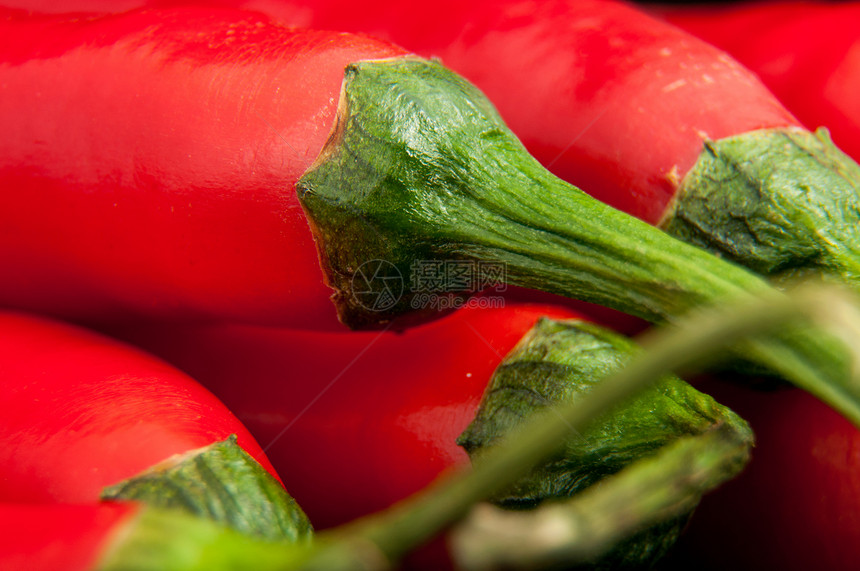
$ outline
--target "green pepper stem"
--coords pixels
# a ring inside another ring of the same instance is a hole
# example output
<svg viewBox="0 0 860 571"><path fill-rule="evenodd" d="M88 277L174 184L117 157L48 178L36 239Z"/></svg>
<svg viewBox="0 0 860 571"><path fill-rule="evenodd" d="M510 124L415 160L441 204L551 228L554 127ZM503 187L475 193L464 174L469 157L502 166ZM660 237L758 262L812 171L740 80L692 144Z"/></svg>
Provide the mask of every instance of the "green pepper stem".
<svg viewBox="0 0 860 571"><path fill-rule="evenodd" d="M401 276L410 276L415 264L428 260L490 261L505 264L509 284L548 291L610 307L656 322L670 322L694 308L776 291L762 278L601 203L549 173L523 147L476 87L437 63L410 57L352 64L346 71L337 125L324 152L298 184L299 195L315 233L328 283L334 288L339 314L343 322L358 327L387 322L397 315L415 310L417 293L411 290L389 304L368 310L352 283L363 263L384 261ZM732 349L738 356L766 366L828 403L860 428L860 383L854 383L844 347L822 331L793 329L773 333L766 339L736 344Z"/></svg>
<svg viewBox="0 0 860 571"><path fill-rule="evenodd" d="M169 458L133 477L105 488L101 495L101 500L142 502L151 507L179 510L217 522L243 533L265 539L291 542L308 541L312 533L311 525L303 511L278 481L238 445L236 436L232 435L225 440Z"/></svg>
<svg viewBox="0 0 860 571"><path fill-rule="evenodd" d="M707 249L757 272L779 280L812 273L833 275L850 284L853 289L860 289L860 224L857 197L860 192L860 166L832 143L825 128L813 133L797 127L754 131L715 141L707 141L697 162L684 179L660 226L667 232L687 242Z"/></svg>

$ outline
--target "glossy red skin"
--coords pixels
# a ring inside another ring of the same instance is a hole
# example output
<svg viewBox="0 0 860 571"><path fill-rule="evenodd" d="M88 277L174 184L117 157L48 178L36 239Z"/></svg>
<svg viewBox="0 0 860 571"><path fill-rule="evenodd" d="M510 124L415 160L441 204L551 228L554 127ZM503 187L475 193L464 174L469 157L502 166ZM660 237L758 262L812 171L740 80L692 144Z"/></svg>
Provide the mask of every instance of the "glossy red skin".
<svg viewBox="0 0 860 571"><path fill-rule="evenodd" d="M261 443L292 494L317 528L330 527L388 506L427 485L446 470L467 465L469 457L454 442L471 420L493 370L542 314L562 319L576 316L569 310L553 306L510 303L498 309L463 309L436 321L399 333L386 332L331 334L246 326L213 326L186 328L134 328L121 333L194 375L230 407Z"/></svg>
<svg viewBox="0 0 860 571"><path fill-rule="evenodd" d="M818 569L832 571L855 570L860 560L860 432L838 414L803 391L790 389L774 392L758 392L745 387L708 382L698 386L733 409L750 422L757 440L751 463L740 476L704 498L680 545L677 569L748 570L779 569L788 571Z"/></svg>
<svg viewBox="0 0 860 571"><path fill-rule="evenodd" d="M139 508L136 504L105 503L84 505L62 504L14 504L0 503L0 569L7 571L19 570L34 571L89 571L94 567L116 533L120 533L124 525L133 518Z"/></svg>
<svg viewBox="0 0 860 571"><path fill-rule="evenodd" d="M235 416L211 393L184 373L138 350L78 328L16 313L0 313L0 434L0 502L33 503L96 503L103 488L132 476L172 456L203 447L236 434L240 445L271 473L277 475L257 443Z"/></svg>
<svg viewBox="0 0 860 571"><path fill-rule="evenodd" d="M649 222L659 222L676 191L678 182L692 167L703 148L703 138L718 139L764 128L800 125L753 74L719 50L629 4L604 0L557 1L521 0L438 1L432 6L384 0L353 2L345 0L224 0L218 4L261 10L288 24L368 33L385 38L425 56L438 56L448 66L468 78L485 92L532 154L553 172L601 200ZM157 5L176 4L176 0L140 0L139 4ZM100 2L89 0L81 4L81 9L97 10Z"/></svg>
<svg viewBox="0 0 860 571"><path fill-rule="evenodd" d="M357 60L402 55L403 51L379 40L332 32L292 31L260 14L227 10L190 8L136 13L99 19L26 16L19 12L0 11L0 185L0 263L0 305L40 311L89 322L146 317L219 319L341 329L321 273L310 230L296 197L294 183L318 154L331 129L345 66Z"/></svg>
<svg viewBox="0 0 860 571"><path fill-rule="evenodd" d="M759 76L762 80L799 119L810 128L827 126L835 143L856 160L860 160L860 107L857 96L860 86L860 2L833 3L775 2L744 4L722 7L680 7L663 9L662 14L668 21L727 51Z"/></svg>

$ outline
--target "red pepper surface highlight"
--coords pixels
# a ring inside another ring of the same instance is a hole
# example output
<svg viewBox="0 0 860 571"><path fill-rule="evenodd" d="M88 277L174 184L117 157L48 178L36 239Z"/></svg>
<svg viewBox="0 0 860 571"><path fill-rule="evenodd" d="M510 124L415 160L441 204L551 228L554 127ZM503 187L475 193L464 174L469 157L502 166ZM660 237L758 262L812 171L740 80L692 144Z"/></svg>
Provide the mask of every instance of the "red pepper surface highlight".
<svg viewBox="0 0 860 571"><path fill-rule="evenodd" d="M418 15L413 8L386 1L349 10L346 2L328 2L311 10L307 25L375 33L423 55L439 56L446 65L475 83L497 107L507 123L534 156L560 177L607 203L651 223L660 221L679 184L702 152L704 139L719 139L759 129L800 125L754 76L720 51L674 27L654 20L628 4L595 0L539 3L528 0L510 0L502 2L446 2Z"/></svg>
<svg viewBox="0 0 860 571"><path fill-rule="evenodd" d="M860 86L860 4L853 2L758 2L723 6L691 6L659 7L657 12L671 23L725 50L755 73L803 123L810 127L826 124L835 143L856 160L860 160L860 108L857 97Z"/></svg>
<svg viewBox="0 0 860 571"><path fill-rule="evenodd" d="M567 309L546 305L508 303L505 307L481 309L467 307L438 320L397 334L390 331L340 334L233 325L156 328L133 327L119 333L192 374L222 399L254 434L277 469L283 474L285 484L317 529L334 526L388 506L427 485L448 468L468 465L468 456L454 441L473 419L484 390L496 366L541 316L570 319L578 315Z"/></svg>
<svg viewBox="0 0 860 571"><path fill-rule="evenodd" d="M817 569L844 571L856 569L860 546L860 432L836 413L807 394L797 390L757 391L731 384L706 381L698 385L748 420L757 436L751 463L739 477L704 498L681 543L675 569L699 568L709 570L737 569L742 570L779 569L790 571Z"/></svg>
<svg viewBox="0 0 860 571"><path fill-rule="evenodd" d="M183 373L157 359L122 344L82 329L34 317L0 312L0 385L3 395L0 418L0 502L33 503L90 503L98 501L103 488L127 479L176 454L181 454L218 442L236 433L239 445L276 478L276 472L250 433L213 394Z"/></svg>
<svg viewBox="0 0 860 571"><path fill-rule="evenodd" d="M441 58L444 64L477 85L489 98L532 155L557 175L606 203L651 223L660 222L682 179L699 157L705 139L715 140L763 129L802 126L755 76L722 51L626 3L601 0L569 2L517 0L462 2L443 0L431 8L386 0L357 3L340 0L231 0L225 4L264 12L287 24L368 33L392 41L423 56ZM175 0L140 1L137 5L162 6L176 4ZM82 10L97 10L98 3L82 3Z"/></svg>
<svg viewBox="0 0 860 571"><path fill-rule="evenodd" d="M340 328L323 279L310 230L293 185L318 155L332 127L345 66L351 62L402 55L401 49L379 40L332 32L294 31L260 14L210 8L191 8L92 18L33 16L15 10L0 11L0 123L4 126L0 155L0 263L7 270L0 282L0 305L40 311L93 323L136 317L218 318L316 328Z"/></svg>
<svg viewBox="0 0 860 571"><path fill-rule="evenodd" d="M47 571L89 571L94 568L112 540L137 513L139 506L128 503L110 503L75 505L69 504L12 504L0 503L0 569L8 570Z"/></svg>

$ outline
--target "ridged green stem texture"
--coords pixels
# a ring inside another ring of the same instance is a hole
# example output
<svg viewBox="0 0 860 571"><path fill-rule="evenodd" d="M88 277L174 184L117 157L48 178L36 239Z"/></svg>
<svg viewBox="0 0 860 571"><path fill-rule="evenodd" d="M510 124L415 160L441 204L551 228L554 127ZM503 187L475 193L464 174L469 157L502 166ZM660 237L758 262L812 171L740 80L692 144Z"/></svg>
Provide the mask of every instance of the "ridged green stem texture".
<svg viewBox="0 0 860 571"><path fill-rule="evenodd" d="M414 264L426 260L490 261L505 264L508 283L582 299L658 322L672 321L696 307L723 303L748 295L764 295L775 290L756 275L603 204L549 173L525 150L477 88L436 62L411 57L352 64L346 71L336 129L315 165L299 180L298 191L316 237L328 283L334 288L340 318L351 327L378 325L414 309L412 290L385 311L369 311L357 300L352 287L357 270L366 262L381 259L397 269L401 276L410 276ZM860 384L855 382L843 346L821 330L789 328L765 339L742 343L733 348L737 354L776 372L825 401L860 426Z"/></svg>
<svg viewBox="0 0 860 571"><path fill-rule="evenodd" d="M749 425L734 413L676 376L667 376L654 386L619 408L595 422L586 430L568 437L561 448L527 475L494 499L500 506L517 509L531 507L576 496L597 483L679 440L708 433L722 428L730 431L738 442L745 442L748 451L754 440ZM475 419L458 440L477 465L483 456L507 436L519 429L534 415L551 407L583 399L609 375L622 367L640 350L632 341L600 326L582 321L558 321L542 318L501 363L489 383ZM591 569L637 569L652 566L674 544L696 503L692 502L687 511L675 513L670 521L656 520L653 528L643 529L614 548L600 560L592 562ZM726 478L741 469L736 466Z"/></svg>
<svg viewBox="0 0 860 571"><path fill-rule="evenodd" d="M387 511L357 522L335 534L326 534L330 540L337 537L364 538L363 544L372 544L389 560L394 561L441 530L466 515L469 506L495 496L508 488L555 452L570 435L588 430L589 426L603 415L635 397L670 371L693 367L741 338L764 333L821 313L824 307L836 306L842 312L851 304L840 297L839 290L820 289L795 291L790 297L774 294L743 304L731 304L719 309L688 315L680 327L660 327L639 339L646 350L634 357L626 366L597 384L585 398L563 403L527 421L521 429L511 434L503 444L486 453L472 471L437 483ZM331 559L324 560L312 558L300 567L304 571L352 569L348 564L339 566Z"/></svg>
<svg viewBox="0 0 860 571"><path fill-rule="evenodd" d="M103 489L102 500L127 501L138 501L152 507L175 510L205 518L246 534L270 540L293 542L308 541L312 534L311 524L302 510L279 482L239 446L234 435L225 440L169 459L129 479Z"/></svg>
<svg viewBox="0 0 860 571"><path fill-rule="evenodd" d="M825 129L812 133L796 128L755 131L724 139L706 142L697 163L685 177L670 208L660 226L668 233L775 279L786 280L809 274L836 276L857 291L860 287L860 167L832 143Z"/></svg>

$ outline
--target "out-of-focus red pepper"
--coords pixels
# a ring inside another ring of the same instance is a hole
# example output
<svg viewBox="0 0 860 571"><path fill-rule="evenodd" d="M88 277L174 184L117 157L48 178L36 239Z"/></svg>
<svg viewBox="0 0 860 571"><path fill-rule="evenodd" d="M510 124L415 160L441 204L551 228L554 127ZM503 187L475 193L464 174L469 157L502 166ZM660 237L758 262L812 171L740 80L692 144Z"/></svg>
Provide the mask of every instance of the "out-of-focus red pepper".
<svg viewBox="0 0 860 571"><path fill-rule="evenodd" d="M182 454L237 435L239 445L277 478L276 472L248 430L210 391L174 368L142 352L78 328L15 313L0 313L0 385L3 395L0 418L0 502L52 503L56 502L83 503L96 502L104 488L129 478L177 454Z"/></svg>
<svg viewBox="0 0 860 571"><path fill-rule="evenodd" d="M468 464L468 456L454 441L472 420L493 369L542 315L563 319L577 314L555 306L508 303L505 307L481 309L467 307L437 321L404 332L316 333L250 326L218 326L154 328L135 327L117 333L178 365L212 390L253 433L285 480L287 487L318 528L330 527L385 507L424 487L449 467Z"/></svg>
<svg viewBox="0 0 860 571"><path fill-rule="evenodd" d="M36 571L91 571L117 535L139 510L139 506L131 503L71 504L18 504L0 503L0 569L7 571L19 570Z"/></svg>
<svg viewBox="0 0 860 571"><path fill-rule="evenodd" d="M308 224L296 197L294 183L315 159L331 130L345 66L350 62L401 55L402 49L374 39L331 32L292 31L260 14L210 8L137 13L100 19L33 17L14 11L0 11L0 121L4 130L0 147L0 263L6 270L0 284L0 304L92 321L131 317L183 316L269 322L316 328L339 327L323 280Z"/></svg>
<svg viewBox="0 0 860 571"><path fill-rule="evenodd" d="M762 392L731 384L703 381L699 386L748 420L756 435L756 447L749 465L739 477L703 500L684 537L674 569L699 568L710 570L735 569L743 570L782 569L789 570L822 569L846 571L856 568L860 533L860 432L831 410L805 393L790 389Z"/></svg>
<svg viewBox="0 0 860 571"><path fill-rule="evenodd" d="M860 107L857 96L860 88L860 5L856 2L810 2L783 1L745 3L725 5L660 7L657 12L670 22L725 50L758 75L761 79L800 120L810 127L827 125L835 143L856 159L860 161Z"/></svg>
<svg viewBox="0 0 860 571"><path fill-rule="evenodd" d="M182 372L138 350L80 328L18 313L0 312L0 389L3 395L0 421L0 545L0 569L88 569L107 551L112 536L124 542L130 537L147 541L171 525L233 530L224 533L290 542L306 539L311 529L306 517L285 492L270 462L249 432L215 396ZM154 558L174 558L172 547L157 547ZM144 511L127 504L113 506L102 500L143 502ZM149 514L146 518L136 517L127 531L114 532L139 512ZM32 531L39 518L48 518L45 534ZM9 525L16 531L4 532Z"/></svg>

